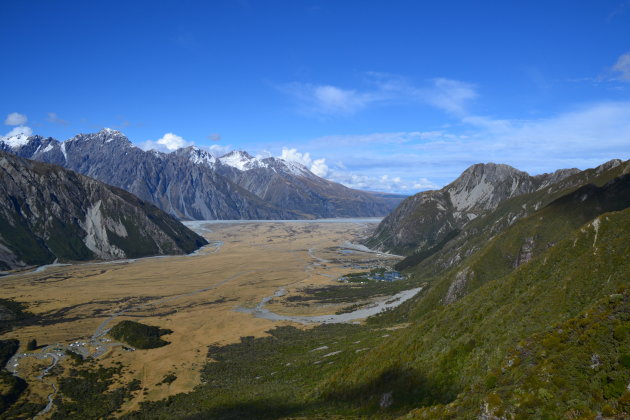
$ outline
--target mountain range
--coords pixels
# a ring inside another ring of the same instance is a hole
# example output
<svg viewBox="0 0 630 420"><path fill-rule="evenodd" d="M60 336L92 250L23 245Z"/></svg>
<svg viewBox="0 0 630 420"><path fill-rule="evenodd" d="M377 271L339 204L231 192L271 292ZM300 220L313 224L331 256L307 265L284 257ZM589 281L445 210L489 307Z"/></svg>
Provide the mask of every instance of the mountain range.
<svg viewBox="0 0 630 420"><path fill-rule="evenodd" d="M25 158L59 165L130 192L180 219L193 220L216 219L309 219L316 218L385 216L405 197L354 190L316 176L303 165L273 157L263 158L254 157L243 151L235 151L218 158L203 150L192 146L169 153L142 150L136 147L120 131L104 129L96 133L78 135L64 142L47 137L18 135L0 140L0 149Z"/></svg>
<svg viewBox="0 0 630 420"><path fill-rule="evenodd" d="M170 254L188 254L208 242L184 226L179 221L150 204L121 189L113 187L61 167L24 159L0 150L0 269L4 270L51 263L55 261L72 261L97 259L106 260Z"/></svg>

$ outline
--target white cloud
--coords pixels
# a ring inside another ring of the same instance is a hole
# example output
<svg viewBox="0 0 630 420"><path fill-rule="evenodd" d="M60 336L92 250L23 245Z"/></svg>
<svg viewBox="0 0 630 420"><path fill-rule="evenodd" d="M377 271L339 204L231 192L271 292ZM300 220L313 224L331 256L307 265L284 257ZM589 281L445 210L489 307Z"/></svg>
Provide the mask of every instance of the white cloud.
<svg viewBox="0 0 630 420"><path fill-rule="evenodd" d="M172 133L166 133L162 138L158 139L156 143L162 145L168 149L172 151L185 147L192 145L192 142L188 142L181 137Z"/></svg>
<svg viewBox="0 0 630 420"><path fill-rule="evenodd" d="M367 147L381 145L391 145L393 146L407 144L419 141L433 140L443 138L454 138L458 136L442 131L415 131L411 132L397 132L373 133L357 135L334 135L319 137L311 142L324 146L345 147L355 147L359 145Z"/></svg>
<svg viewBox="0 0 630 420"><path fill-rule="evenodd" d="M523 120L500 119L481 115L467 114L460 116L458 124L438 130L325 136L287 148L283 154L313 165L313 155L330 162L326 178L354 188L409 193L445 185L453 180L472 164L486 162L505 163L532 174L551 172L561 168L592 168L613 158L630 159L630 101L592 103L580 106L546 118ZM302 154L297 150L309 150Z"/></svg>
<svg viewBox="0 0 630 420"><path fill-rule="evenodd" d="M298 152L296 148L288 148L284 147L281 154L278 158L285 160L299 163L307 167L312 172L316 175L322 177L327 177L329 174L329 169L325 158L315 159L315 160L311 158L310 153L302 153Z"/></svg>
<svg viewBox="0 0 630 420"><path fill-rule="evenodd" d="M296 162L308 167L312 164L312 160L309 153L302 153L298 152L296 148L289 148L283 147L282 152L279 158L284 160Z"/></svg>
<svg viewBox="0 0 630 420"><path fill-rule="evenodd" d="M369 96L363 94L359 94L353 90L345 90L332 86L327 85L325 86L317 86L313 88L313 93L318 106L326 113L335 113L339 112L344 113L352 113L366 105L370 100Z"/></svg>
<svg viewBox="0 0 630 420"><path fill-rule="evenodd" d="M49 122L63 125L67 125L70 123L69 122L60 118L59 118L57 114L53 112L48 112L46 120Z"/></svg>
<svg viewBox="0 0 630 420"><path fill-rule="evenodd" d="M430 89L423 90L420 94L428 103L440 109L459 116L466 114L466 106L472 100L478 97L475 87L471 84L459 81L442 78L437 78L432 81L434 86Z"/></svg>
<svg viewBox="0 0 630 420"><path fill-rule="evenodd" d="M320 177L324 177L328 176L329 172L329 169L324 158L314 160L310 168L311 172Z"/></svg>
<svg viewBox="0 0 630 420"><path fill-rule="evenodd" d="M258 159L263 159L271 157L273 157L273 153L270 151L265 149L258 152L255 157Z"/></svg>
<svg viewBox="0 0 630 420"><path fill-rule="evenodd" d="M617 73L619 79L625 81L630 82L630 53L626 53L621 55L615 64L612 68L613 72Z"/></svg>
<svg viewBox="0 0 630 420"><path fill-rule="evenodd" d="M356 90L349 90L330 85L317 85L297 82L281 86L280 90L288 94L298 101L300 109L303 113L329 116L350 115L355 113L377 99L373 94L357 92Z"/></svg>
<svg viewBox="0 0 630 420"><path fill-rule="evenodd" d="M15 127L7 133L4 137L10 137L18 135L23 135L30 136L34 133L33 132L31 128L26 126L17 126L19 127Z"/></svg>
<svg viewBox="0 0 630 420"><path fill-rule="evenodd" d="M145 150L151 150L151 149L164 152L171 152L184 147L192 146L195 143L187 141L183 138L173 133L166 133L165 135L156 141L148 140L138 146Z"/></svg>
<svg viewBox="0 0 630 420"><path fill-rule="evenodd" d="M26 115L15 112L8 114L4 122L5 125L15 126L18 125L22 125L26 124L27 120L28 120Z"/></svg>
<svg viewBox="0 0 630 420"><path fill-rule="evenodd" d="M478 96L475 86L469 83L445 78L437 78L429 80L424 86L414 86L401 77L393 75L374 73L368 73L368 81L369 88L364 90L346 89L331 85L320 85L296 82L280 86L279 90L287 94L297 101L300 111L306 114L330 116L345 116L354 114L372 104L408 101L424 103L458 116L466 114L466 106Z"/></svg>
<svg viewBox="0 0 630 420"><path fill-rule="evenodd" d="M411 179L404 179L399 176L392 176L387 174L379 176L336 171L327 178L333 181L340 183L350 188L372 191L400 193L398 192L413 193L425 190L439 188L436 184L425 178Z"/></svg>
<svg viewBox="0 0 630 420"><path fill-rule="evenodd" d="M343 162L339 161L334 165L334 168L330 168L326 162L326 158L313 159L310 153L301 153L295 148L290 148L284 147L279 157L282 159L299 163L307 167L316 175L342 184L351 188L375 191L392 192L415 192L432 188L436 188L436 184L424 178L411 178L398 175L382 175L360 174L348 169Z"/></svg>

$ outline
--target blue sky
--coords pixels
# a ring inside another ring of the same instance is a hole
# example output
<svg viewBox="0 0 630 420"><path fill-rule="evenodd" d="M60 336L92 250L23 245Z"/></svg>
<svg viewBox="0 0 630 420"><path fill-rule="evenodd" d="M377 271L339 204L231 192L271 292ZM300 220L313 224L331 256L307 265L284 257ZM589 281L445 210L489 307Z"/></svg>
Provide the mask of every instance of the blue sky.
<svg viewBox="0 0 630 420"><path fill-rule="evenodd" d="M2 136L20 130L62 139L107 127L119 129L138 145L166 150L192 144L220 153L241 148L253 154L279 156L303 162L320 175L356 188L409 193L445 185L471 164L490 161L509 164L534 174L566 167L589 168L612 158L630 159L630 1L434 1L216 1L88 2L26 0L0 3L0 40L6 57L0 69L0 116L6 116Z"/></svg>

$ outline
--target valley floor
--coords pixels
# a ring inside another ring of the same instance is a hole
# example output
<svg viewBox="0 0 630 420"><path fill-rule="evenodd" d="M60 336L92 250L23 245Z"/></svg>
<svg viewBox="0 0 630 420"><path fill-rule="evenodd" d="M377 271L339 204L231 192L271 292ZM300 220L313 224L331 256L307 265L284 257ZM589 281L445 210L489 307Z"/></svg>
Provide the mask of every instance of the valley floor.
<svg viewBox="0 0 630 420"><path fill-rule="evenodd" d="M99 363L106 367L123 366L121 384L137 379L142 390L122 406L124 413L138 408L141 402L156 400L191 390L200 383L200 371L207 361L207 346L236 343L244 336L262 337L275 327L287 325L308 329L308 325L283 320L351 312L356 307L357 297L323 300L309 298L308 292L339 284L339 277L354 272L392 264L400 259L395 256L370 252L351 245L375 227L375 220L363 220L303 222L191 223L192 227L207 238L212 244L193 255L142 259L131 261L55 266L0 279L4 297L24 303L41 320L34 325L23 326L3 335L0 339L18 338L22 344L21 353L29 340L36 339L40 347L47 346L38 358L31 357L15 358L10 367L29 382L31 401L45 405L59 377L50 374L41 381L35 379L55 357L45 355L55 351L61 356L60 367L71 364L63 350L72 344L81 348L81 352L98 356ZM164 337L170 344L156 349L130 351L97 338L118 322L127 319L174 331ZM372 301L383 301L383 294L358 296L364 307ZM281 315L274 317L255 317L255 310L262 302L266 311ZM392 285L390 296L403 291ZM176 380L165 383L164 379L170 376Z"/></svg>

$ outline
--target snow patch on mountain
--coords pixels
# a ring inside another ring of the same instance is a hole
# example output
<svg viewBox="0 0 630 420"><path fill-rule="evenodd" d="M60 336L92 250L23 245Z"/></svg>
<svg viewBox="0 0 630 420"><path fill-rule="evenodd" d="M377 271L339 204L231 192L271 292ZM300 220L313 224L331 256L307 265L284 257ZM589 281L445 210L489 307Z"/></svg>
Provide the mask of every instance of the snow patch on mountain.
<svg viewBox="0 0 630 420"><path fill-rule="evenodd" d="M29 136L25 134L21 133L16 135L4 137L0 136L0 141L4 143L11 148L16 148L21 147L27 144Z"/></svg>
<svg viewBox="0 0 630 420"><path fill-rule="evenodd" d="M233 151L219 158L218 160L221 164L233 167L241 171L245 171L253 169L262 168L267 168L270 166L262 160L258 158L251 156L247 152L243 151Z"/></svg>
<svg viewBox="0 0 630 420"><path fill-rule="evenodd" d="M212 168L217 162L217 158L211 154L194 146L190 148L189 157L190 161L196 164L204 164Z"/></svg>
<svg viewBox="0 0 630 420"><path fill-rule="evenodd" d="M307 176L311 174L307 167L299 163L291 161L287 161L278 159L278 160L286 169L290 174L297 176Z"/></svg>

